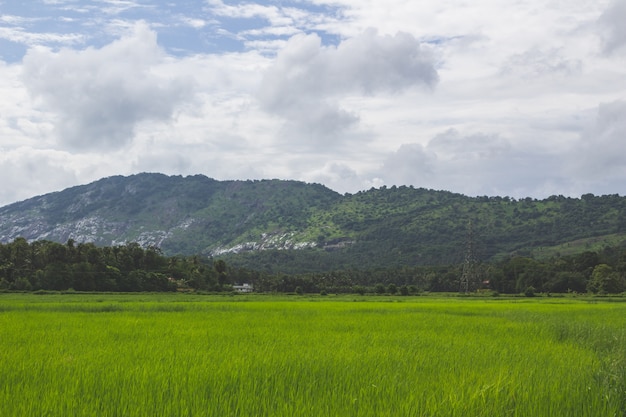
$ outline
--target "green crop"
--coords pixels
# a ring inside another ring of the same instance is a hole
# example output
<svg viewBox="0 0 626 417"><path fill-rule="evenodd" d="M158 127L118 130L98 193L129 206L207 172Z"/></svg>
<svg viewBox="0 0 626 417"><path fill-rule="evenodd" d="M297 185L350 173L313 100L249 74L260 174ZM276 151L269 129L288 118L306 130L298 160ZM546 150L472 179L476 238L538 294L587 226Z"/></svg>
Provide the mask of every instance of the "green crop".
<svg viewBox="0 0 626 417"><path fill-rule="evenodd" d="M626 303L590 302L568 299L503 300L417 297L392 299L362 298L303 298L223 297L184 295L58 295L0 294L0 416L319 416L547 416L625 416L626 404Z"/></svg>

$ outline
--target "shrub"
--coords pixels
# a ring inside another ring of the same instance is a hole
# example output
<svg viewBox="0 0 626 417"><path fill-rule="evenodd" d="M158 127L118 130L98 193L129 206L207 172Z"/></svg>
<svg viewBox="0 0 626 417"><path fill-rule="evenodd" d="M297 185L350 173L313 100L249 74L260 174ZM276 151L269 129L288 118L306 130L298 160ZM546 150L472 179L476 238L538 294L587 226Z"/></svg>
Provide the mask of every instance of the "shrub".
<svg viewBox="0 0 626 417"><path fill-rule="evenodd" d="M366 291L365 287L358 285L357 285L352 288L353 292L358 293L356 294L364 295Z"/></svg>
<svg viewBox="0 0 626 417"><path fill-rule="evenodd" d="M22 277L18 278L17 278L13 284L11 289L21 291L30 291L32 290L32 286L30 282L26 278Z"/></svg>

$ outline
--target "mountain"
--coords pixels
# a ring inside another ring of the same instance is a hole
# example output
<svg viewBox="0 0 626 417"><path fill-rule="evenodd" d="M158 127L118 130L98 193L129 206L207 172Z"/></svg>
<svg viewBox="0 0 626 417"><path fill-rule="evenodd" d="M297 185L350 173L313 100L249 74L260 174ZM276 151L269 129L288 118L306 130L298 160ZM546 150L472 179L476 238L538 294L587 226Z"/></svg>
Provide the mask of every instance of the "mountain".
<svg viewBox="0 0 626 417"><path fill-rule="evenodd" d="M626 198L617 195L603 196L584 195L580 198L553 196L543 200L527 199L516 200L506 197L470 197L449 192L409 187L384 187L354 194L341 195L321 185L279 180L245 181L219 181L200 175L186 177L144 173L126 177L116 176L16 203L0 208L0 242L9 242L20 236L32 240L91 242L103 246L113 246L135 241L144 246L159 246L166 255L203 255L223 258L236 265L276 271L302 272L352 268L455 263L462 262L468 240L468 230L472 230L472 242L480 259L489 261L516 254L548 256L561 252L580 252L600 245L619 245L626 241Z"/></svg>

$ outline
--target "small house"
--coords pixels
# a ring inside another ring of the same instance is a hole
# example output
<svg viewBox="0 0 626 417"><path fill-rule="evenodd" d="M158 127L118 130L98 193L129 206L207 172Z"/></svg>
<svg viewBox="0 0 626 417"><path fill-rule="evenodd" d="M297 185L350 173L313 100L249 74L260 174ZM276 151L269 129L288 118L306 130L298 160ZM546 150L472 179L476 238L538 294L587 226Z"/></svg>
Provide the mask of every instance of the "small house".
<svg viewBox="0 0 626 417"><path fill-rule="evenodd" d="M248 283L244 283L241 285L233 285L233 290L240 293L249 293L253 292L253 285L252 285Z"/></svg>

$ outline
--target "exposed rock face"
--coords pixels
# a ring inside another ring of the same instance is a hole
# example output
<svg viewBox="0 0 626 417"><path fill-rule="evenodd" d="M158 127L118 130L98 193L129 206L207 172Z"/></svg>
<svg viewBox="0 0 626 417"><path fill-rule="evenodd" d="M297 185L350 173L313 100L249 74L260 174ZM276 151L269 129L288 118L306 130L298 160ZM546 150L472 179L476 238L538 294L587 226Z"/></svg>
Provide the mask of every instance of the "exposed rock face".
<svg viewBox="0 0 626 417"><path fill-rule="evenodd" d="M144 247L153 246L161 247L167 253L214 255L271 249L295 250L318 245L306 237L305 228L293 226L292 221L303 223L308 211L315 209L315 204L327 204L337 198L338 194L322 186L289 181L217 181L203 176L171 177L159 174L140 174L128 177L111 177L92 183L41 196L0 208L0 242L9 242L20 236L30 240L49 240L64 243L71 239L77 242L89 242L109 247L135 241ZM301 198L294 198L293 191L301 192Z"/></svg>
<svg viewBox="0 0 626 417"><path fill-rule="evenodd" d="M251 241L245 242L229 247L219 247L211 251L211 256L217 256L228 253L235 253L235 254L244 252L268 250L297 250L307 248L312 248L319 245L314 242L301 242L294 240L295 232L285 233L275 232L277 233L263 233L258 241Z"/></svg>

